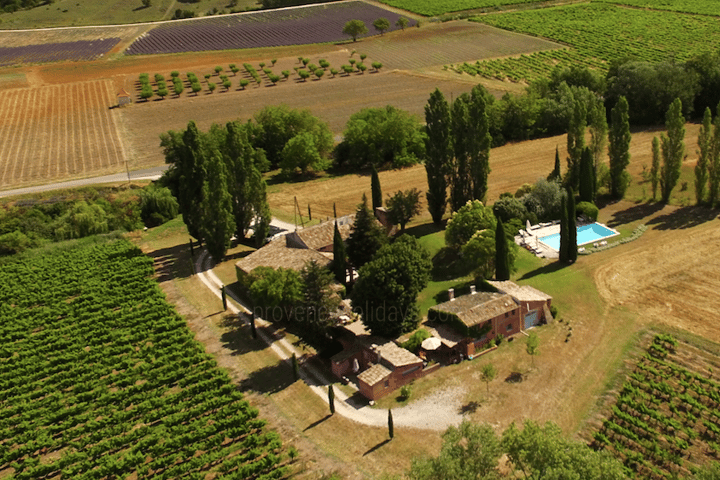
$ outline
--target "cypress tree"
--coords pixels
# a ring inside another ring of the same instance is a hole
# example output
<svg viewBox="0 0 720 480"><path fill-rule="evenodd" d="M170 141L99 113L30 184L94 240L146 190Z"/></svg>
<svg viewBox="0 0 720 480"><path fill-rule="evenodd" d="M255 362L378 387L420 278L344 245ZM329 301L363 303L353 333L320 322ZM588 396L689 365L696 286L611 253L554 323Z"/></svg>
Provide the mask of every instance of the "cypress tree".
<svg viewBox="0 0 720 480"><path fill-rule="evenodd" d="M663 203L668 203L672 192L680 176L680 171L685 151L685 146L684 142L685 130L684 124L685 120L682 114L682 101L677 97L670 106L666 115L666 122L667 136L662 133L660 141L663 160L660 172L660 179L661 199Z"/></svg>
<svg viewBox="0 0 720 480"><path fill-rule="evenodd" d="M382 194L380 182L377 170L374 164L372 165L371 184L371 189L372 205L373 213L378 208L382 207Z"/></svg>
<svg viewBox="0 0 720 480"><path fill-rule="evenodd" d="M717 107L714 125L714 129L711 142L710 157L708 164L709 187L708 189L709 203L712 208L715 208L720 194L720 102Z"/></svg>
<svg viewBox="0 0 720 480"><path fill-rule="evenodd" d="M704 200L708 181L708 165L711 155L712 131L712 115L710 109L706 108L704 114L703 120L698 137L698 159L695 168L695 184L696 200L697 204L701 204Z"/></svg>
<svg viewBox="0 0 720 480"><path fill-rule="evenodd" d="M652 191L652 197L654 201L657 194L657 189L659 184L660 166L660 146L658 138L654 137L652 141L652 164L650 172L650 176Z"/></svg>
<svg viewBox="0 0 720 480"><path fill-rule="evenodd" d="M580 177L579 190L580 200L584 202L589 202L593 203L595 199L595 184L596 186L593 163L593 157L591 149L586 147L583 151L580 166Z"/></svg>
<svg viewBox="0 0 720 480"><path fill-rule="evenodd" d="M347 244L347 256L354 268L358 269L370 261L378 250L387 243L387 237L384 231L377 222L374 216L368 207L366 195L363 195L362 202L358 207L356 214L352 233L348 239Z"/></svg>
<svg viewBox="0 0 720 480"><path fill-rule="evenodd" d="M333 249L333 270L336 280L345 286L347 275L346 277L347 267L346 252L344 243L338 228L337 220L335 220L334 228Z"/></svg>
<svg viewBox="0 0 720 480"><path fill-rule="evenodd" d="M559 253L559 258L560 262L567 263L568 261L568 247L569 241L567 207L567 200L566 195L562 195L561 202L560 234Z"/></svg>
<svg viewBox="0 0 720 480"><path fill-rule="evenodd" d="M392 414L391 409L388 409L388 426L389 438L392 439L394 438L394 427L393 418Z"/></svg>
<svg viewBox="0 0 720 480"><path fill-rule="evenodd" d="M200 211L197 207L203 200L203 186L207 175L205 163L205 140L203 135L198 129L194 121L190 121L185 131L183 132L177 160L173 168L178 168L178 202L180 212L191 236L202 242L203 238L202 231L202 219Z"/></svg>
<svg viewBox="0 0 720 480"><path fill-rule="evenodd" d="M557 180L561 178L561 169L559 151L557 144L556 147L555 158L554 169L547 178L548 182L549 181Z"/></svg>
<svg viewBox="0 0 720 480"><path fill-rule="evenodd" d="M440 224L446 208L448 180L450 175L453 155L452 150L451 120L449 103L437 87L431 95L425 108L426 155L425 166L427 176L428 190L426 194L428 209L435 224Z"/></svg>
<svg viewBox="0 0 720 480"><path fill-rule="evenodd" d="M257 338L256 319L255 313L252 313L251 322L251 330L252 338L255 339Z"/></svg>
<svg viewBox="0 0 720 480"><path fill-rule="evenodd" d="M335 403L334 405L335 396L334 391L332 383L328 388L328 402L331 415L334 415L335 411Z"/></svg>
<svg viewBox="0 0 720 480"><path fill-rule="evenodd" d="M495 235L496 249L496 256L495 260L496 272L496 280L501 281L509 280L510 278L509 251L505 232L501 218L497 218L497 222Z"/></svg>
<svg viewBox="0 0 720 480"><path fill-rule="evenodd" d="M574 263L577 259L578 252L577 251L577 237L576 214L574 193L571 188L568 188L567 193L567 229L568 233L567 252L567 263Z"/></svg>
<svg viewBox="0 0 720 480"><path fill-rule="evenodd" d="M469 124L470 136L468 156L469 160L469 169L471 177L471 191L472 199L476 199L484 202L487 194L490 169L489 159L492 141L489 129L489 121L487 113L487 103L485 95L487 91L481 86L475 86L471 93L469 108Z"/></svg>
<svg viewBox="0 0 720 480"><path fill-rule="evenodd" d="M620 96L617 103L611 112L611 121L609 137L609 147L611 194L614 198L619 199L623 198L627 185L625 171L629 163L630 159L629 147L631 139L629 120L629 108L627 100L624 96Z"/></svg>

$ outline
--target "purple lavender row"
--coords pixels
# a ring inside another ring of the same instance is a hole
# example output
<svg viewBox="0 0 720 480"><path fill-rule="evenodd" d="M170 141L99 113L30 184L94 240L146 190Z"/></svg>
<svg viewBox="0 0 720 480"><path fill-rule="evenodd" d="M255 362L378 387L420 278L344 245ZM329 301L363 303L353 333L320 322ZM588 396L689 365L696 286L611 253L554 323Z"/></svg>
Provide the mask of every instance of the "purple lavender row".
<svg viewBox="0 0 720 480"><path fill-rule="evenodd" d="M383 17L390 21L391 30L396 29L395 24L400 15L379 7L360 2L315 5L310 7L268 11L239 15L228 15L199 20L185 21L160 25L141 38L137 39L124 53L131 55L142 54L177 53L192 51L202 51L294 45L342 41L350 38L341 31L348 20L362 20L369 29L368 35L376 34L371 24L377 19ZM409 25L414 25L415 21L410 21Z"/></svg>
<svg viewBox="0 0 720 480"><path fill-rule="evenodd" d="M85 60L91 60L103 55L111 50L122 39L118 38L106 38L108 39L44 44L15 47L0 47L0 66L10 65L22 63L41 63L66 60L78 61Z"/></svg>

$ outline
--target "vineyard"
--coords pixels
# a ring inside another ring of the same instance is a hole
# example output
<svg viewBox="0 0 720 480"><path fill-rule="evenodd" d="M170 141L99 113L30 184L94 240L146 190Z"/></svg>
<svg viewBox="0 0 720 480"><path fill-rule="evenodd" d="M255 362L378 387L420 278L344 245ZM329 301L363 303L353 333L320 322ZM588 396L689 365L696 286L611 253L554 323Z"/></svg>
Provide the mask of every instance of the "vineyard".
<svg viewBox="0 0 720 480"><path fill-rule="evenodd" d="M401 15L360 1L315 5L299 8L254 12L237 15L229 15L197 20L167 23L156 27L136 40L125 52L129 55L191 52L232 49L297 45L341 41L350 38L341 32L346 22L356 19L364 21L370 32L364 36L378 33L372 28L372 22L381 17L387 18L390 22L390 30L398 29L395 24ZM408 25L413 26L415 21L410 21Z"/></svg>
<svg viewBox="0 0 720 480"><path fill-rule="evenodd" d="M17 479L51 478L74 479L131 478L144 479L204 479L210 473L215 479L282 478L290 468L282 458L279 435L266 430L257 410L249 405L227 376L194 339L184 321L167 302L153 279L153 261L126 240L74 247L0 265L3 281L0 285L0 408L3 414L0 423L0 471Z"/></svg>
<svg viewBox="0 0 720 480"><path fill-rule="evenodd" d="M712 378L713 366L717 366L718 358L689 344L681 343L669 335L657 335L639 361L623 387L608 419L604 421L602 428L594 434L595 444L597 448L607 448L623 460L626 467L643 478L662 479L688 475L691 467L720 458L720 383Z"/></svg>
<svg viewBox="0 0 720 480"><path fill-rule="evenodd" d="M42 181L46 182L71 176L109 173L113 173L124 168L125 156L117 128L115 114L108 107L117 103L111 79L52 86L29 89L0 90L0 136L3 140L0 144L0 190Z"/></svg>
<svg viewBox="0 0 720 480"><path fill-rule="evenodd" d="M406 10L426 16L432 16L472 9L491 8L502 6L529 3L542 3L542 1L536 0L380 0L384 3L390 6Z"/></svg>
<svg viewBox="0 0 720 480"><path fill-rule="evenodd" d="M711 15L715 16L720 15L717 3L712 0L619 0L595 0L601 2L627 5L636 7L691 13Z"/></svg>
<svg viewBox="0 0 720 480"><path fill-rule="evenodd" d="M21 63L40 63L66 60L69 61L75 61L92 60L100 57L110 51L120 40L120 38L109 38L93 41L82 41L13 47L0 47L0 66L11 65Z"/></svg>
<svg viewBox="0 0 720 480"><path fill-rule="evenodd" d="M564 50L546 51L514 58L490 60L452 66L455 70L488 77L518 81L547 76L555 66L583 65L605 71L610 61L630 57L640 60L653 62L668 61L683 61L697 54L714 51L720 39L720 25L715 18L698 15L681 15L671 12L632 9L599 3L593 3L477 17L472 20L508 30L556 40L572 47Z"/></svg>

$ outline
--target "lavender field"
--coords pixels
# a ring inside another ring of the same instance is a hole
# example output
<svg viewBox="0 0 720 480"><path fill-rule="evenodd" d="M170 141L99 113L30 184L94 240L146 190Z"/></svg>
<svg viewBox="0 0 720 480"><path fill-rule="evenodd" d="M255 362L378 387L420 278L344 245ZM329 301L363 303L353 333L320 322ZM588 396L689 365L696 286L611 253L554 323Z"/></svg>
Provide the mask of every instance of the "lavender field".
<svg viewBox="0 0 720 480"><path fill-rule="evenodd" d="M56 43L10 47L0 47L0 66L10 65L22 63L40 63L67 60L73 61L90 60L100 57L112 49L120 40L120 38L106 38L97 40Z"/></svg>
<svg viewBox="0 0 720 480"><path fill-rule="evenodd" d="M371 23L382 16L390 21L392 31L396 29L395 24L400 15L381 8L357 1L267 11L254 12L245 14L220 16L204 19L181 21L160 25L138 39L125 51L128 55L170 53L295 45L343 41L351 39L341 31L347 21L355 19L362 20L370 31L365 36L378 34ZM416 23L411 19L408 26L412 26Z"/></svg>

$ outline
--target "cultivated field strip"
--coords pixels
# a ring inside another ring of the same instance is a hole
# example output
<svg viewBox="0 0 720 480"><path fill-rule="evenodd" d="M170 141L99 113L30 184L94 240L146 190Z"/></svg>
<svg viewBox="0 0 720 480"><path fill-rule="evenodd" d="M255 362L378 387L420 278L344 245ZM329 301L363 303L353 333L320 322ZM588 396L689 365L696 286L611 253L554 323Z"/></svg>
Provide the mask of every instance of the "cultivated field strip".
<svg viewBox="0 0 720 480"><path fill-rule="evenodd" d="M32 183L55 181L63 178L122 170L126 162L115 119L116 112L108 108L116 103L111 80L94 81L37 88L7 90L0 93L0 188L9 188Z"/></svg>
<svg viewBox="0 0 720 480"><path fill-rule="evenodd" d="M395 25L400 15L377 6L358 1L349 1L296 8L254 12L246 14L221 16L197 20L181 21L161 24L137 39L126 51L128 55L170 53L295 45L341 41L350 38L341 32L346 22L356 19L364 21L369 30L363 37L379 33L371 26L374 21L382 16L390 21L390 30L399 29ZM409 26L415 25L415 21L409 21Z"/></svg>
<svg viewBox="0 0 720 480"><path fill-rule="evenodd" d="M82 41L11 47L0 47L0 66L27 63L38 63L60 61L81 61L92 60L102 56L111 50L121 39L117 37L92 41Z"/></svg>

